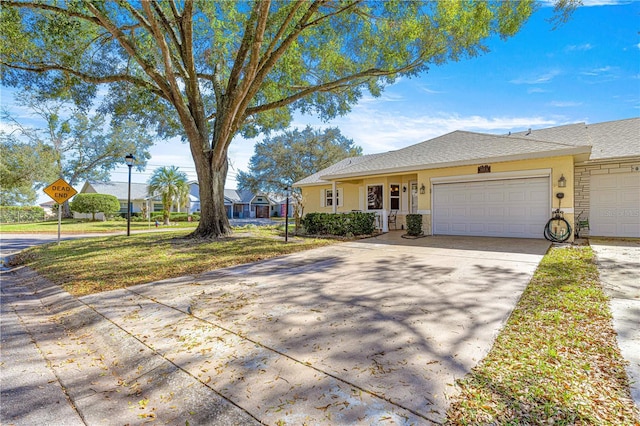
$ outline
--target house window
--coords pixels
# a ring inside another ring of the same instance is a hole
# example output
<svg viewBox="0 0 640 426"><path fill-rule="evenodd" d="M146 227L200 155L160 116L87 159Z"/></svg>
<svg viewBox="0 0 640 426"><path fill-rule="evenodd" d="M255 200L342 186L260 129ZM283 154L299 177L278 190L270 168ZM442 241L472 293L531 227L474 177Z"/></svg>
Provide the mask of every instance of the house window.
<svg viewBox="0 0 640 426"><path fill-rule="evenodd" d="M153 211L156 212L160 212L164 210L164 206L160 203L154 203L153 206ZM126 207L125 208L126 210Z"/></svg>
<svg viewBox="0 0 640 426"><path fill-rule="evenodd" d="M381 210L383 207L383 185L368 185L367 188L367 210Z"/></svg>
<svg viewBox="0 0 640 426"><path fill-rule="evenodd" d="M324 200L324 206L329 207L333 206L333 190L331 189L326 189L324 192L323 202ZM341 193L341 189L336 189L336 205L338 206L342 206Z"/></svg>
<svg viewBox="0 0 640 426"><path fill-rule="evenodd" d="M398 184L391 184L390 189L390 209L393 210L399 210L400 208L400 185Z"/></svg>

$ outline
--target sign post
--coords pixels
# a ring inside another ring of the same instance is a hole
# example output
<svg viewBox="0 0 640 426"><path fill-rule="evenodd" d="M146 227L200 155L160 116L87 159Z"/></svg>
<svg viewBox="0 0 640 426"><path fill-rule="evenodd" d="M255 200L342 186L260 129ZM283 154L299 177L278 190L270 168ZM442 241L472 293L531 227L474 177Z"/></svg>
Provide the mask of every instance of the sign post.
<svg viewBox="0 0 640 426"><path fill-rule="evenodd" d="M78 192L63 179L61 178L56 181L42 190L58 204L58 246L60 243L62 210L61 205L66 201L67 201Z"/></svg>

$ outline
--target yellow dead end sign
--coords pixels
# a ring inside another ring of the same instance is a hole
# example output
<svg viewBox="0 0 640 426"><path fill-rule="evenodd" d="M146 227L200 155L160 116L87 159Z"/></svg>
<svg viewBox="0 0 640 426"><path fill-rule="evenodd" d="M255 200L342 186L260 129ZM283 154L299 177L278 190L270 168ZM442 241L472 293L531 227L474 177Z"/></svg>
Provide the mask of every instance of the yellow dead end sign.
<svg viewBox="0 0 640 426"><path fill-rule="evenodd" d="M44 188L44 192L52 198L56 203L61 204L67 201L78 192L63 179L61 178L56 181L50 185Z"/></svg>
<svg viewBox="0 0 640 426"><path fill-rule="evenodd" d="M78 192L63 179L61 178L56 181L45 188L44 192L52 198L59 205L58 210L58 245L60 244L61 224L61 215L62 209L60 205L67 201Z"/></svg>

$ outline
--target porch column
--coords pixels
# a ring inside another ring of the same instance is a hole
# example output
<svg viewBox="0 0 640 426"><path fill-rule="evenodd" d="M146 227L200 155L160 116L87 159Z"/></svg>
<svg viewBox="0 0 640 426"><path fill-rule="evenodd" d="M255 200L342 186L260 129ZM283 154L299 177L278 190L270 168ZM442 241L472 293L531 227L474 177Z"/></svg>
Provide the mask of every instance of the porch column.
<svg viewBox="0 0 640 426"><path fill-rule="evenodd" d="M337 213L337 195L336 191L337 191L336 185L336 181L333 181L332 184L332 207L332 211L334 214Z"/></svg>

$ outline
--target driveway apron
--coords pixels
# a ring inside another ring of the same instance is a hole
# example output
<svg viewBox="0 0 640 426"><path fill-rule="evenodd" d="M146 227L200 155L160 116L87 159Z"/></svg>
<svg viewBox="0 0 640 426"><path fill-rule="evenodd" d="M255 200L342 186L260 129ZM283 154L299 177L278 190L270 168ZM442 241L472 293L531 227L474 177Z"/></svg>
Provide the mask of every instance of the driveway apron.
<svg viewBox="0 0 640 426"><path fill-rule="evenodd" d="M130 383L138 383L136 398L146 401L145 407L166 407L158 409L155 420L163 424L163 413L179 403L164 400L177 400L189 385L173 388L170 380L179 373L194 379L203 396L208 392L222 400L215 404L218 411L234 414L238 424L257 420L266 424L429 424L442 422L451 396L456 392L455 381L468 373L486 354L550 244L541 240L497 239L497 238L430 237L414 240L401 239L398 231L380 237L343 243L252 264L77 298L84 309L94 313L90 325L95 340L104 340L109 352L100 359L106 365L117 357L119 365L126 365ZM160 389L142 380L143 374L164 368ZM230 420L209 416L209 424L226 424ZM93 350L102 354L106 349L95 343ZM137 351L149 356L130 359Z"/></svg>
<svg viewBox="0 0 640 426"><path fill-rule="evenodd" d="M621 240L591 239L590 244L595 253L601 280L604 290L610 300L614 328L617 334L617 339L622 355L629 363L626 368L630 380L631 395L636 404L640 408L640 284L640 240Z"/></svg>

